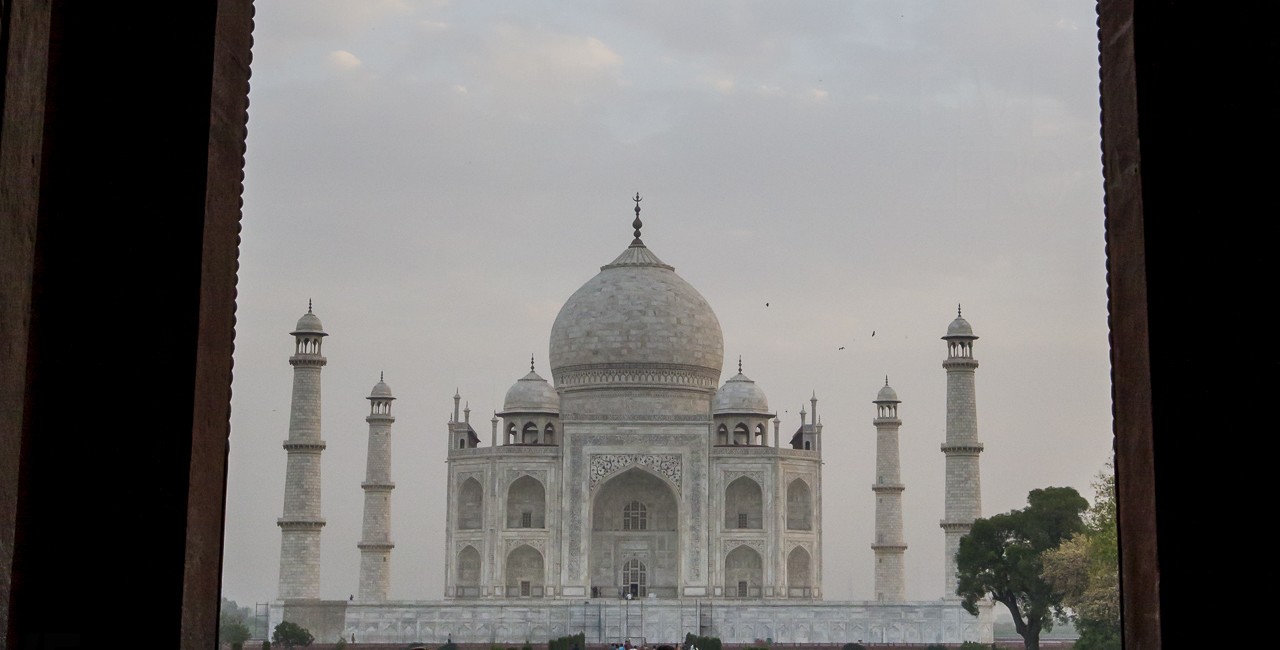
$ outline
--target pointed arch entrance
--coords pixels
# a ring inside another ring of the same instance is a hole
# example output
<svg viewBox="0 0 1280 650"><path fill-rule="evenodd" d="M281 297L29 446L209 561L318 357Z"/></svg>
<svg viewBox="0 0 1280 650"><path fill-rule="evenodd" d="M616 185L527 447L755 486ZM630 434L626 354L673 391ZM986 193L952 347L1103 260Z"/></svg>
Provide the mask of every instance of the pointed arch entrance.
<svg viewBox="0 0 1280 650"><path fill-rule="evenodd" d="M640 468L631 468L612 477L598 487L592 500L590 541L588 562L592 597L618 597L629 593L635 598L652 594L660 598L674 598L677 594L680 560L679 528L680 524L678 495L668 481Z"/></svg>
<svg viewBox="0 0 1280 650"><path fill-rule="evenodd" d="M545 566L542 553L528 545L521 545L510 553L507 558L505 570L506 578L506 596L510 598L525 597L540 597L544 596L545 576Z"/></svg>
<svg viewBox="0 0 1280 650"><path fill-rule="evenodd" d="M811 572L811 557L807 550L797 545L789 554L787 560L787 577L788 597L795 598L812 598Z"/></svg>
<svg viewBox="0 0 1280 650"><path fill-rule="evenodd" d="M758 598L762 595L763 573L763 562L759 552L747 545L740 545L726 556L724 570L725 582L724 593L727 598Z"/></svg>

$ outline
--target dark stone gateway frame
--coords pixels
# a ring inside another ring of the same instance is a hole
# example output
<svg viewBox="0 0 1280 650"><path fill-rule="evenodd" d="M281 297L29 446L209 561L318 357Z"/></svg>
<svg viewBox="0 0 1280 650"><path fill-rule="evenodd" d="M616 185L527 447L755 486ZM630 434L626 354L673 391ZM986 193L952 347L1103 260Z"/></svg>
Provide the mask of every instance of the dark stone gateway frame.
<svg viewBox="0 0 1280 650"><path fill-rule="evenodd" d="M0 620L5 648L66 648L128 639L153 647L213 648L217 631L241 191L253 11L252 0L111 3L56 0L0 0L0 398ZM1202 387L1250 380L1227 365L1259 356L1243 346L1261 333L1225 311L1223 288L1257 290L1274 272L1256 273L1275 229L1250 210L1266 184L1242 163L1259 123L1254 95L1271 86L1259 72L1263 39L1242 32L1266 23L1246 15L1173 0L1106 0L1099 5L1106 238L1126 648L1159 648L1162 640L1199 632L1209 576L1202 557L1225 562L1218 529L1177 511L1204 482L1187 479L1221 467L1231 479L1238 446L1204 444L1201 437L1218 429L1224 415ZM1263 409L1242 408L1231 414L1236 431L1265 432ZM1274 374L1273 354L1261 369Z"/></svg>

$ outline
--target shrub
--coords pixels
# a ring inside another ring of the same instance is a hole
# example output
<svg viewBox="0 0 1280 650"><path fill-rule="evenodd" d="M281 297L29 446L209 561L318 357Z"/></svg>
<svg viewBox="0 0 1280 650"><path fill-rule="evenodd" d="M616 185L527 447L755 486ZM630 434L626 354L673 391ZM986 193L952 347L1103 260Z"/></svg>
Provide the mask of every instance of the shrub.
<svg viewBox="0 0 1280 650"><path fill-rule="evenodd" d="M585 633L578 633L580 634L559 637L548 642L548 650L586 650ZM526 643L526 648L531 647Z"/></svg>
<svg viewBox="0 0 1280 650"><path fill-rule="evenodd" d="M273 632L271 641L286 648L302 647L309 646L314 642L314 636L306 629L295 623L287 621L284 621L277 625Z"/></svg>
<svg viewBox="0 0 1280 650"><path fill-rule="evenodd" d="M859 643L850 642L843 645L841 650L866 650L865 646Z"/></svg>
<svg viewBox="0 0 1280 650"><path fill-rule="evenodd" d="M721 650L721 641L718 637L704 636L696 636L691 633L687 633L683 646L683 650L690 650L693 646L700 650Z"/></svg>
<svg viewBox="0 0 1280 650"><path fill-rule="evenodd" d="M960 650L988 650L989 646L978 642L970 641L964 641L960 646Z"/></svg>

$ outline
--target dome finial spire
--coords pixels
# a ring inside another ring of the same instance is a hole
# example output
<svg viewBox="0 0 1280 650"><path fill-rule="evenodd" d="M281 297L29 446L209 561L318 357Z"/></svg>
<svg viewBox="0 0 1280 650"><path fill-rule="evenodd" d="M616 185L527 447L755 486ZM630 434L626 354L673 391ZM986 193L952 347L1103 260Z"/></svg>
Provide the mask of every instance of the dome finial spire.
<svg viewBox="0 0 1280 650"><path fill-rule="evenodd" d="M312 301L309 297L308 302L308 313L312 313Z"/></svg>
<svg viewBox="0 0 1280 650"><path fill-rule="evenodd" d="M738 373L741 374L742 372L742 357L743 356L739 355L738 362Z"/></svg>
<svg viewBox="0 0 1280 650"><path fill-rule="evenodd" d="M383 382L384 380L384 371L380 371L380 382Z"/></svg>
<svg viewBox="0 0 1280 650"><path fill-rule="evenodd" d="M535 355L531 354L530 363L530 368L531 372L533 372L535 368L534 367L534 356Z"/></svg>
<svg viewBox="0 0 1280 650"><path fill-rule="evenodd" d="M957 306L957 318L961 318L962 316L960 303L958 303Z"/></svg>
<svg viewBox="0 0 1280 650"><path fill-rule="evenodd" d="M886 374L885 379L885 386L888 387L889 385L888 377Z"/></svg>
<svg viewBox="0 0 1280 650"><path fill-rule="evenodd" d="M636 216L632 224L634 231L634 239L631 245L638 245L643 246L641 235L642 222L640 218L640 211L641 213L640 203L642 199L639 193L637 192L633 200L636 204L634 209Z"/></svg>

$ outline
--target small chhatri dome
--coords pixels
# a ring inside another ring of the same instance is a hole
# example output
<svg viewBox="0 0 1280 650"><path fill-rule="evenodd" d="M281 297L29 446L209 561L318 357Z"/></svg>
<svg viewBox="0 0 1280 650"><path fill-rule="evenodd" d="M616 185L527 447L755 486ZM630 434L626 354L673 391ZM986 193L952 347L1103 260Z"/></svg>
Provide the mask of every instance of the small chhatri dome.
<svg viewBox="0 0 1280 650"><path fill-rule="evenodd" d="M309 300L308 312L301 317L297 323L295 331L290 333L294 335L305 334L313 334L322 336L326 335L324 331L320 320L311 310L311 305Z"/></svg>
<svg viewBox="0 0 1280 650"><path fill-rule="evenodd" d="M773 415L769 410L766 396L756 383L744 375L741 371L741 363L739 360L739 372L718 389L713 402L713 413L717 415L726 414L754 414Z"/></svg>
<svg viewBox="0 0 1280 650"><path fill-rule="evenodd" d="M370 396L366 399L392 400L395 399L389 387L385 382L381 373L380 374L380 381L372 388Z"/></svg>
<svg viewBox="0 0 1280 650"><path fill-rule="evenodd" d="M960 309L958 305L956 319L952 321L948 328L946 338L953 337L959 337L976 338L970 325L961 315Z"/></svg>
<svg viewBox="0 0 1280 650"><path fill-rule="evenodd" d="M898 396L895 390L889 386L887 375L885 381L885 385L881 388L876 397L875 402L892 402L897 403L901 401Z"/></svg>
<svg viewBox="0 0 1280 650"><path fill-rule="evenodd" d="M548 382L531 369L529 373L516 382L507 392L504 401L503 411L496 415L503 415L518 413L542 413L558 415L560 411L559 396Z"/></svg>

